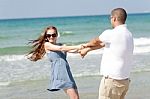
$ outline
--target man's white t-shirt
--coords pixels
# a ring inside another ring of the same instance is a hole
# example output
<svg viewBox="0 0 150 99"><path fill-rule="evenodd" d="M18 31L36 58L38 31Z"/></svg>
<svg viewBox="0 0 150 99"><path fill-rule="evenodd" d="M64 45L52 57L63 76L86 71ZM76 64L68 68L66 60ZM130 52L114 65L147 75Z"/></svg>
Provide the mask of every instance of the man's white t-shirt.
<svg viewBox="0 0 150 99"><path fill-rule="evenodd" d="M100 40L105 44L103 56L102 55L101 67L100 71L101 75L106 76L108 76L114 79L118 79L119 80L129 78L130 73L132 66L133 48L134 50L133 38L131 33L127 28L125 24L121 25L120 25L111 30L105 30L99 37Z"/></svg>

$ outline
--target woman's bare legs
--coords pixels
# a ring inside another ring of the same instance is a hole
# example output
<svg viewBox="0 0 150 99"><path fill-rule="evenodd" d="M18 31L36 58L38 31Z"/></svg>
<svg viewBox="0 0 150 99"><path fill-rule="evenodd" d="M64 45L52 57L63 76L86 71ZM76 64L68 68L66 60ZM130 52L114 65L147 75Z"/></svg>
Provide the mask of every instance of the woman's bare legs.
<svg viewBox="0 0 150 99"><path fill-rule="evenodd" d="M79 99L79 95L77 89L69 88L71 89L66 89L64 90L66 93L70 98L71 99Z"/></svg>

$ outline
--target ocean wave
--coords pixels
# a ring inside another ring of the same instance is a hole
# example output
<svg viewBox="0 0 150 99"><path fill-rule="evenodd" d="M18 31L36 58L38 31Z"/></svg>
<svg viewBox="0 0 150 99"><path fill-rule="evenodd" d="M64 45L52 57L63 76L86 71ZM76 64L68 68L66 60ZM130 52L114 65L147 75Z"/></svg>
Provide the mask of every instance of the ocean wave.
<svg viewBox="0 0 150 99"><path fill-rule="evenodd" d="M146 72L150 72L150 69L146 68L147 69L137 69L132 71L133 73L137 73Z"/></svg>
<svg viewBox="0 0 150 99"><path fill-rule="evenodd" d="M62 35L64 36L69 35L73 35L75 34L71 31L62 31L64 32L59 32L61 36Z"/></svg>
<svg viewBox="0 0 150 99"><path fill-rule="evenodd" d="M134 42L135 46L141 46L146 45L150 45L150 38L141 37L139 38L134 38Z"/></svg>
<svg viewBox="0 0 150 99"><path fill-rule="evenodd" d="M0 36L0 40L4 40L10 38L5 36Z"/></svg>
<svg viewBox="0 0 150 99"><path fill-rule="evenodd" d="M7 82L0 82L0 86L6 86L10 85L11 82L9 81L5 81Z"/></svg>
<svg viewBox="0 0 150 99"><path fill-rule="evenodd" d="M142 53L149 53L150 51L150 38L146 37L148 38L144 37L139 37L141 38L134 38L134 52L135 54Z"/></svg>
<svg viewBox="0 0 150 99"><path fill-rule="evenodd" d="M97 76L101 76L100 72L90 73L92 72L88 73L90 72L82 72L84 73L74 74L74 77L84 77ZM130 72L135 73L139 73L146 72L150 72L150 69L146 68L147 69L136 69Z"/></svg>
<svg viewBox="0 0 150 99"><path fill-rule="evenodd" d="M19 47L15 46L17 47L12 47L0 48L0 56L1 54L0 59L0 61L16 61L26 59L26 58L25 54L29 51L30 47L26 46L17 46ZM140 54L145 53L149 53L150 51L150 38L146 38L143 37L139 38L134 38L134 46L135 44L134 50L134 54L138 54L142 53ZM103 49L99 49L97 50L91 51L87 54L90 55L101 54L103 53ZM69 57L74 57L79 56L79 54L69 53L68 54ZM74 44L69 43L71 44L69 45L75 45L80 44L85 42L78 42Z"/></svg>
<svg viewBox="0 0 150 99"><path fill-rule="evenodd" d="M24 54L20 55L16 55L15 54L11 55L1 55L0 57L0 61L17 61L27 59L26 55ZM134 54L136 54L149 53L150 51L150 46L135 46L134 50ZM97 50L91 51L86 55L98 55L103 54L103 49L99 49ZM68 53L68 55L67 53L68 57L80 57L80 54L78 53ZM47 55L43 56L46 57L46 56Z"/></svg>
<svg viewBox="0 0 150 99"><path fill-rule="evenodd" d="M150 51L150 46L144 46L136 47L135 45L134 50L134 54L147 53L149 53Z"/></svg>
<svg viewBox="0 0 150 99"><path fill-rule="evenodd" d="M83 77L96 76L100 76L100 72L96 72L98 73L86 73L74 74L74 77Z"/></svg>
<svg viewBox="0 0 150 99"><path fill-rule="evenodd" d="M14 55L16 54L12 55L6 55L0 56L0 62L3 61L18 61L27 59L27 58L26 54L18 55ZM88 53L88 55L101 54L102 54L103 50L101 49L97 49L99 50L92 51ZM68 53L67 56L70 57L80 57L80 54L78 53ZM45 53L45 57L44 55L43 59L47 58Z"/></svg>
<svg viewBox="0 0 150 99"><path fill-rule="evenodd" d="M16 78L14 77L9 78L9 81L3 82L5 81L0 81L0 87L4 86L8 86L13 83L17 82L32 81L41 80L45 79L49 79L49 74L44 74L44 71L43 73L39 73L39 74L34 73L30 74L29 72L28 76L26 75L22 75L21 73L21 76L16 76ZM73 77L80 78L85 77L89 77L102 76L101 74L100 76L100 72L92 72L94 73L88 72L81 72L83 73L73 74ZM130 72L132 73L139 73L150 72L150 69L137 69L139 70L134 70ZM41 75L42 74L44 75Z"/></svg>
<svg viewBox="0 0 150 99"><path fill-rule="evenodd" d="M15 55L18 54L16 55L20 54L24 54L29 52L30 48L29 46L10 46L8 47L0 48L0 55Z"/></svg>
<svg viewBox="0 0 150 99"><path fill-rule="evenodd" d="M0 61L17 61L21 60L26 59L26 56L24 55L3 55L5 56L0 56Z"/></svg>

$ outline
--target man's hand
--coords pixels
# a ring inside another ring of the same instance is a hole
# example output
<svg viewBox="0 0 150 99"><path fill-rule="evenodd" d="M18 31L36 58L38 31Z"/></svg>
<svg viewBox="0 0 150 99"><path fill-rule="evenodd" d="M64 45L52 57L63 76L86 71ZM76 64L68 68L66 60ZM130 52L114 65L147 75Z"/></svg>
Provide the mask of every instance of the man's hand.
<svg viewBox="0 0 150 99"><path fill-rule="evenodd" d="M79 51L79 52L82 58L84 58L85 55L89 52L89 48L84 48L80 50Z"/></svg>

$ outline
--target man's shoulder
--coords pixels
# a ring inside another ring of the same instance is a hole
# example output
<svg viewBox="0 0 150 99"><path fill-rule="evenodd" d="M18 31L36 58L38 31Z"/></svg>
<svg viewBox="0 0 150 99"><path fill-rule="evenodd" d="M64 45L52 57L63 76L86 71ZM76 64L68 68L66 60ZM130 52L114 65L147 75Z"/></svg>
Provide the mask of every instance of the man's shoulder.
<svg viewBox="0 0 150 99"><path fill-rule="evenodd" d="M104 33L109 33L113 31L113 29L107 29L102 32Z"/></svg>
<svg viewBox="0 0 150 99"><path fill-rule="evenodd" d="M103 31L105 32L112 32L113 29L107 29L105 30Z"/></svg>

